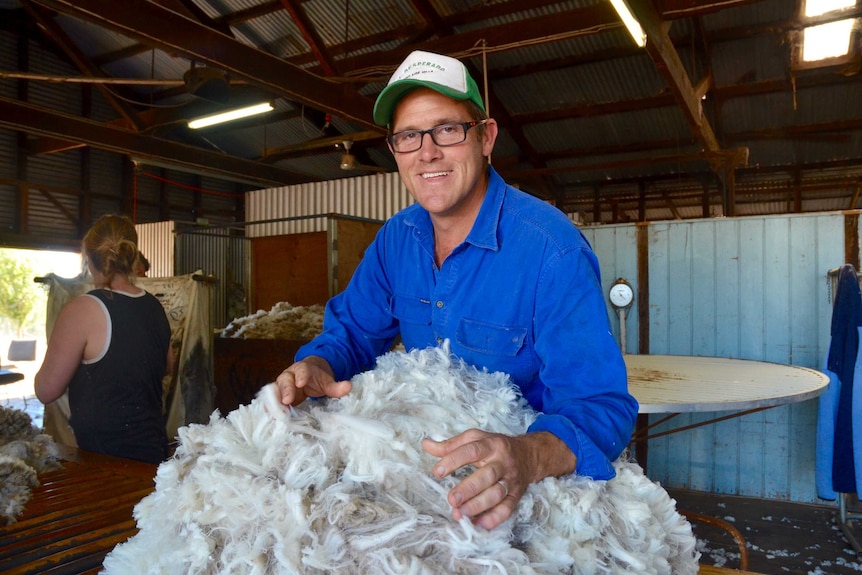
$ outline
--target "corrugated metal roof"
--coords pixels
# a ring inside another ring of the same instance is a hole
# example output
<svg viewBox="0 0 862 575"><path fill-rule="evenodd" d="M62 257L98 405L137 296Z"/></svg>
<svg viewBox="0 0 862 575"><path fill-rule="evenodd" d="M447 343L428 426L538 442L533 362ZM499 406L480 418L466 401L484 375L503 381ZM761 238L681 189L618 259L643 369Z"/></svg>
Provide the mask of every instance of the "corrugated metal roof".
<svg viewBox="0 0 862 575"><path fill-rule="evenodd" d="M420 7L407 0L312 0L294 3L312 30L308 38L282 3L262 0L192 0L211 21L197 26L229 24L234 37L225 43L195 27L193 51L208 53L204 38L229 52L242 44L284 60L315 75L297 76L298 86L329 75L327 64L319 62L310 42L321 41L317 48L345 78L333 78L331 98L319 95L304 105L292 94L273 93L277 118L188 135L180 125L144 126L145 133L241 158L260 158L265 151L322 139L328 143L312 156L306 151L273 164L312 179L345 177L338 167L341 151L325 137L346 137L371 127L338 112L357 94L372 100L406 49L435 49L462 57L483 77L485 60L492 98L491 114L501 121L500 135L493 157L509 178L579 202L578 190L615 180L635 198L641 189L658 190L681 180L680 189L697 190L704 177L715 186L722 178L722 160L735 147L749 147L749 166L795 168L805 184L820 163L842 161L845 174L862 170L862 112L858 103L860 57L843 68L793 71L791 59L797 4L786 0L716 0L710 3L657 3L683 7L666 15L675 55L694 87L712 74L704 110L719 149L712 151L715 166L697 158L709 137L693 128L676 93L689 87L675 87L652 52L637 49L604 0L577 0L520 4L474 0L434 0ZM171 81L173 86L144 84L108 88L125 104L146 112L198 100L181 89L181 79L193 64L183 50L184 34L166 25L164 42L178 49L140 44L133 31L117 32L107 24L115 15L99 15L98 23L62 3L54 19L84 55L101 66L100 72L118 78ZM69 85L57 90L31 79L28 96L32 103L77 114L83 105L81 93ZM395 165L381 138L355 144L363 159L392 170ZM43 74L68 75L72 65L55 66L47 52L32 50L29 67ZM91 117L107 123L118 114L95 90ZM27 19L18 0L0 0L0 8ZM738 198L753 174L737 165ZM6 63L15 61L16 44L2 35ZM8 98L18 97L13 82L3 81L0 92ZM781 182L780 170L769 169L763 176ZM253 57L247 64L249 74L261 73ZM483 56L481 39L492 38ZM293 111L301 115L288 118L278 113ZM651 197L661 213L661 196ZM775 209L765 196L763 210ZM813 193L807 207L821 201ZM590 22L592 26L579 30L579 21ZM567 27L553 29L558 20Z"/></svg>
<svg viewBox="0 0 862 575"><path fill-rule="evenodd" d="M601 62L540 72L526 77L507 78L493 83L497 95L512 115L539 111L544 111L579 106L584 106L642 98L661 93L666 86L644 54L633 57L617 59L609 63Z"/></svg>
<svg viewBox="0 0 862 575"><path fill-rule="evenodd" d="M710 12L702 16L704 28L709 32L717 31L745 26L757 26L783 20L790 20L795 16L797 2L782 0L765 0L760 2L731 4L730 2L725 9Z"/></svg>

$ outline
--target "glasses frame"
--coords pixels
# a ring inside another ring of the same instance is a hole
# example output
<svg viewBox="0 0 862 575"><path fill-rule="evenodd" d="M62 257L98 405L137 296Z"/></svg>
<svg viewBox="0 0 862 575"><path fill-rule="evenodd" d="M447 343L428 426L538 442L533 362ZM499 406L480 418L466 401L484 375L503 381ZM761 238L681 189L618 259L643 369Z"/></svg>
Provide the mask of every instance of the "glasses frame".
<svg viewBox="0 0 862 575"><path fill-rule="evenodd" d="M449 122L437 125L425 130L404 130L390 134L386 139L393 153L412 153L420 150L424 142L424 135L428 134L436 146L441 147L448 147L461 144L466 140L469 129L481 125L485 125L488 119L463 122ZM434 131L446 126L462 126L464 129L464 138L458 142L447 144L442 144L438 143L434 136ZM396 150L393 144L393 139L395 136L404 133L412 133L419 134L419 146L415 149L407 151L400 151Z"/></svg>

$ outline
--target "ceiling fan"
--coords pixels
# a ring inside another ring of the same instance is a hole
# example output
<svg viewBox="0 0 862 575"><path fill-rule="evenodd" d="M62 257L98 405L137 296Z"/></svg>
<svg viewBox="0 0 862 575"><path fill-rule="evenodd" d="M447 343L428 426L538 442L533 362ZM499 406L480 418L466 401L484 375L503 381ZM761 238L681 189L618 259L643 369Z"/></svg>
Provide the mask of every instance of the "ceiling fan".
<svg viewBox="0 0 862 575"><path fill-rule="evenodd" d="M359 163L354 155L350 153L352 141L348 140L344 140L342 144L344 148L344 153L341 158L340 165L340 169L348 171L351 170L360 170L380 172L386 172L390 171L386 167L368 165Z"/></svg>

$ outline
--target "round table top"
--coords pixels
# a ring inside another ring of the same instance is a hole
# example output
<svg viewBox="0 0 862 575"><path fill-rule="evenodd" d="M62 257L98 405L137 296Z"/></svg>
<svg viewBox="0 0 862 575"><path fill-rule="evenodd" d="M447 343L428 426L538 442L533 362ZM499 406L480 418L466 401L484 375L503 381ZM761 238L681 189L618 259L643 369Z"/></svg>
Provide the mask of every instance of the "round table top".
<svg viewBox="0 0 862 575"><path fill-rule="evenodd" d="M703 412L752 409L798 402L819 396L824 392L829 382L828 376L810 368L759 361L712 357L624 354L628 372L629 391L640 403L639 413L660 413Z"/></svg>

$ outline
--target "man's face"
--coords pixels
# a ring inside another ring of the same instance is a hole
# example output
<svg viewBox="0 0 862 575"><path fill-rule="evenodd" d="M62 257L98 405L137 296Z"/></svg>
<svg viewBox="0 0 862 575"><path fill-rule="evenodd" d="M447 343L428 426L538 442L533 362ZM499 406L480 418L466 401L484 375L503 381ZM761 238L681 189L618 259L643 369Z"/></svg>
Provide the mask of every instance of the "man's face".
<svg viewBox="0 0 862 575"><path fill-rule="evenodd" d="M484 157L490 155L497 135L497 126L495 120L487 120L483 136L476 128L469 129L465 143L439 148L428 133L423 136L422 147L417 151L405 153L393 153L403 182L415 200L434 217L475 217L481 205L487 183ZM421 88L408 93L398 104L393 115L392 132L399 132L405 130L425 130L445 123L468 122L472 120L464 104L429 89Z"/></svg>

